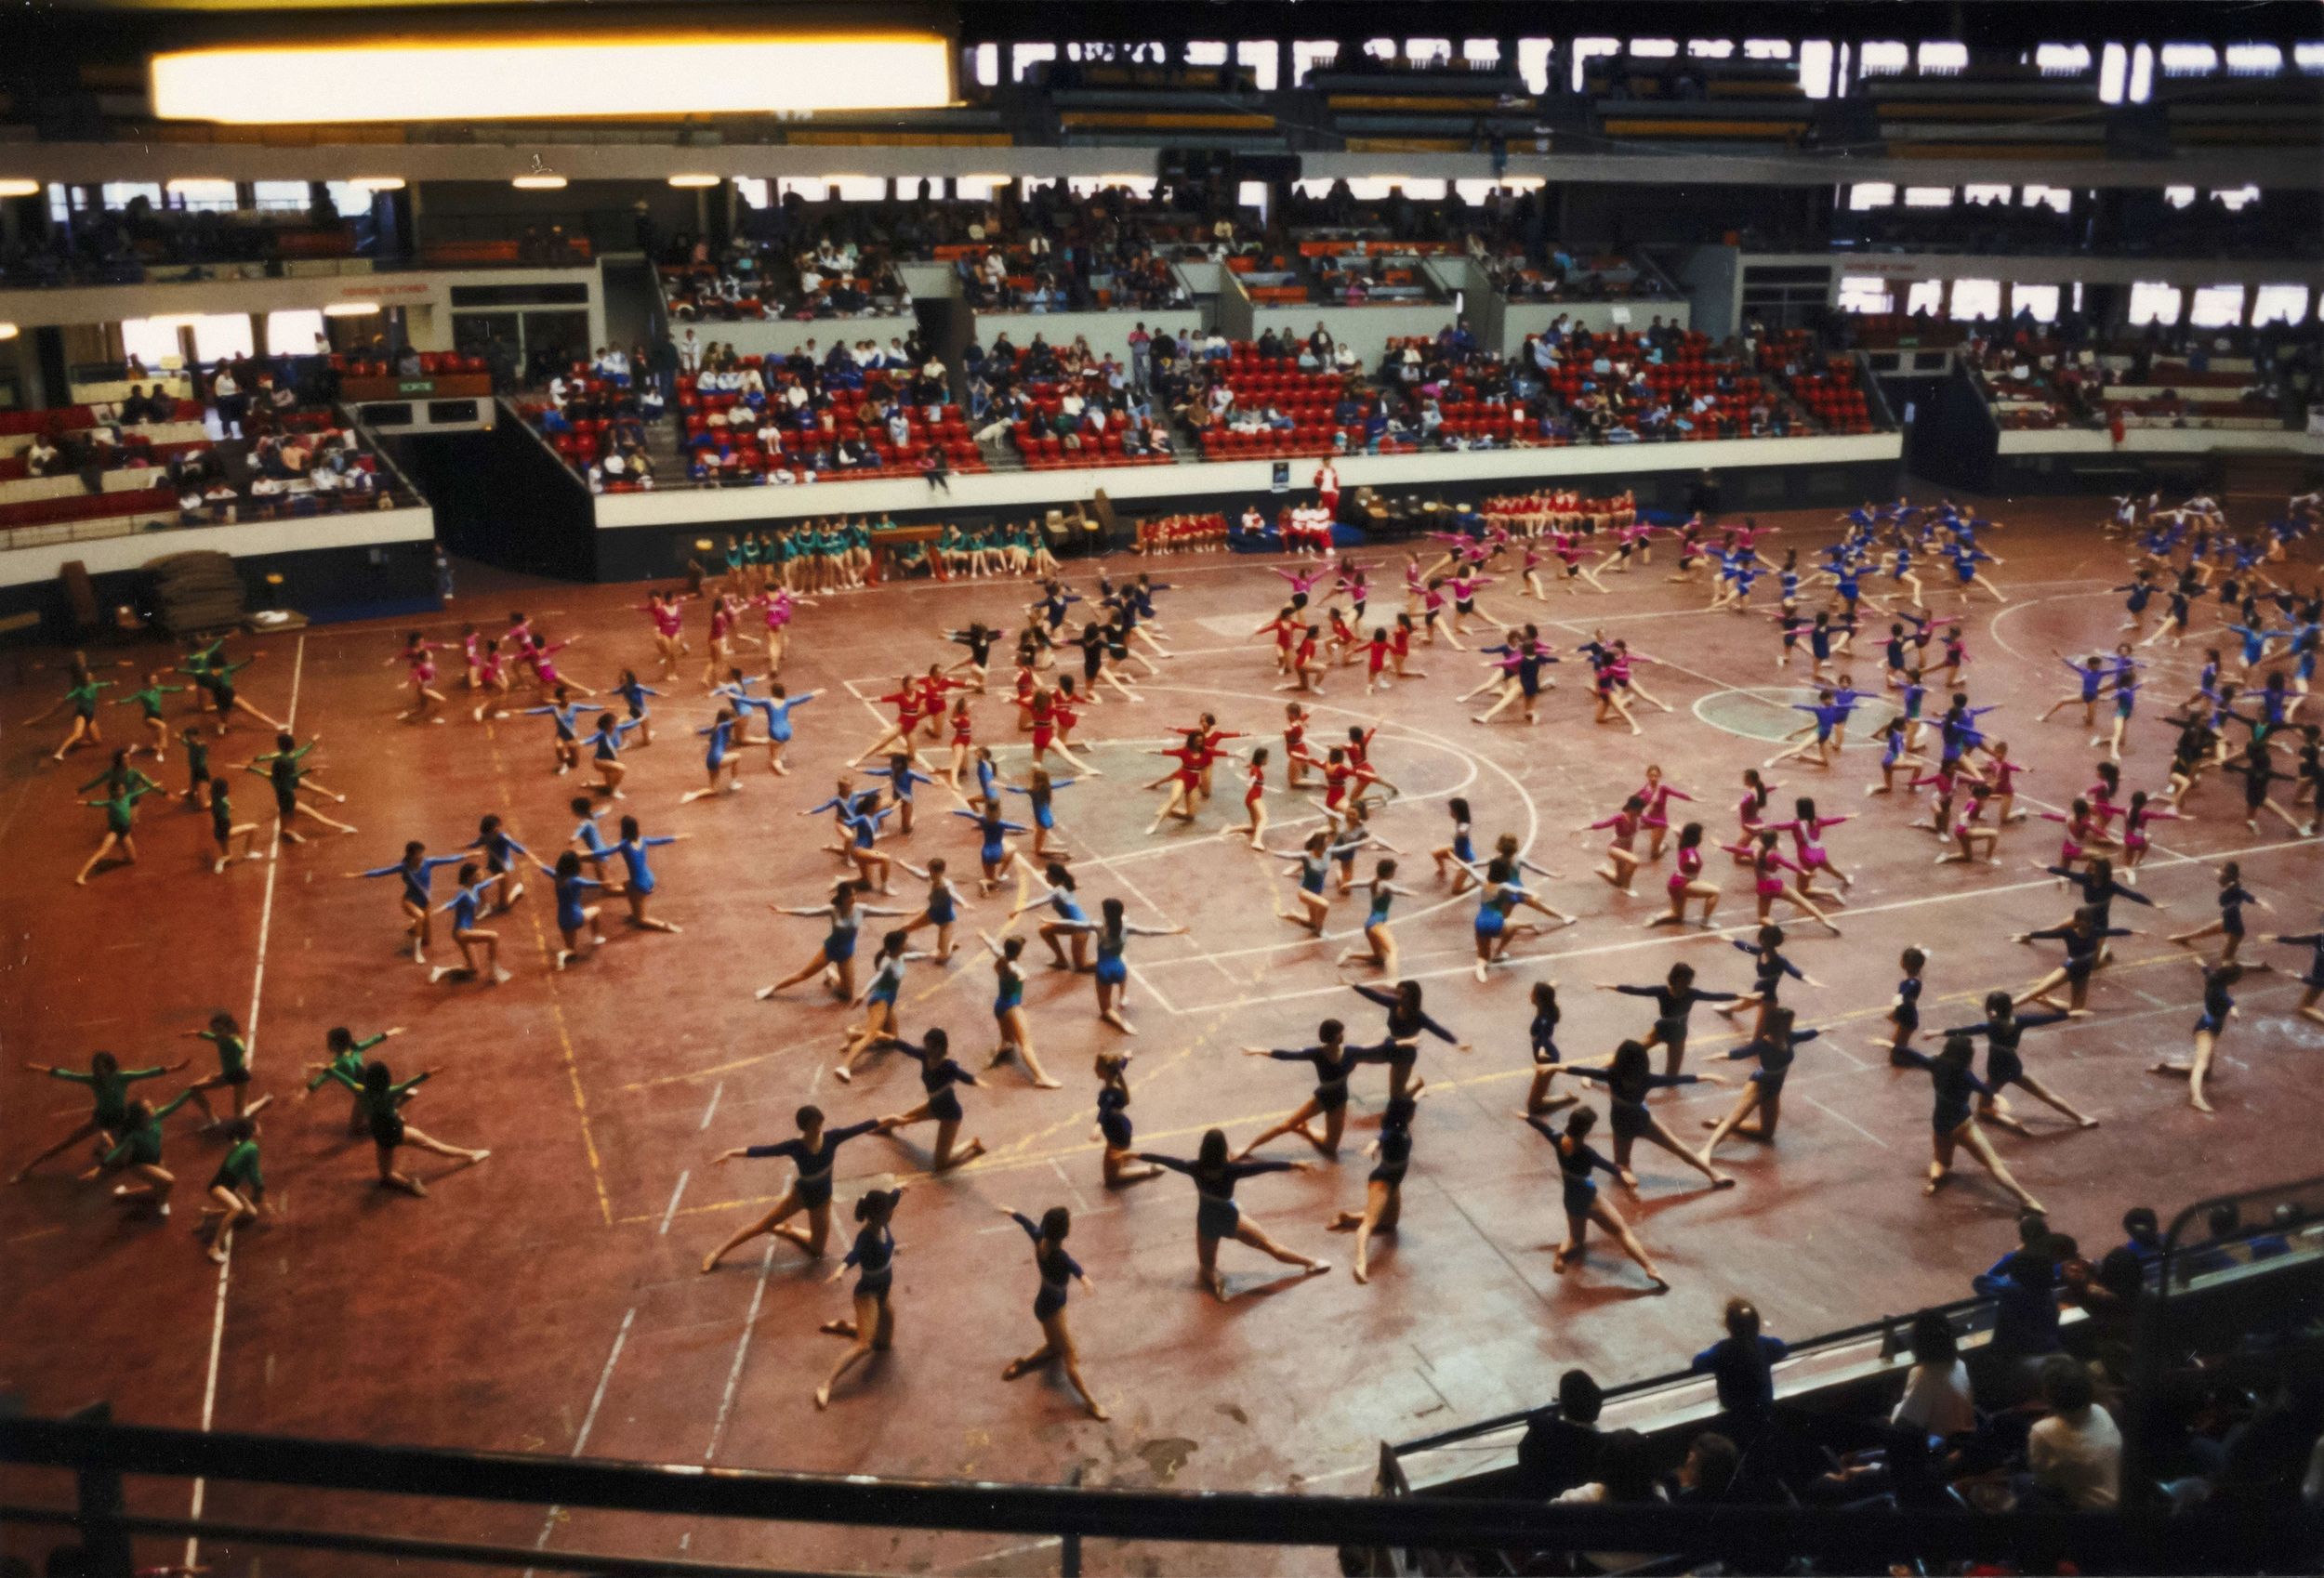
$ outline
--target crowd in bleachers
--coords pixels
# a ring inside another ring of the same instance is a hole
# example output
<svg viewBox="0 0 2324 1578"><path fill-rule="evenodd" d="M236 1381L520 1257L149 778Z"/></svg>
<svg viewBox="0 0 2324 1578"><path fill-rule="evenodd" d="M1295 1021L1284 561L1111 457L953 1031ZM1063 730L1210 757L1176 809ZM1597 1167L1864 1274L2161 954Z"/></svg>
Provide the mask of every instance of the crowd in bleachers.
<svg viewBox="0 0 2324 1578"><path fill-rule="evenodd" d="M864 244L826 233L812 244L789 251L773 242L741 235L714 252L708 242L697 239L681 244L680 260L662 262L660 270L670 316L681 322L734 322L788 318L804 320L899 315L911 311L911 296L896 270L889 246Z"/></svg>
<svg viewBox="0 0 2324 1578"><path fill-rule="evenodd" d="M2324 1333L2311 1307L2250 1320L2210 1322L2163 1354L2151 1395L2133 1396L2138 1310L2150 1293L2165 1246L2155 1212L2139 1207L2124 1215L2121 1243L2090 1252L2035 1213L2020 1219L2017 1243L1973 1283L1991 1304L1985 1312L1922 1310L1903 1328L1910 1362L1779 1402L1776 1367L1794 1355L1746 1299L1729 1300L1720 1335L1684 1367L1713 1381L1718 1414L1697 1426L1604 1428L1607 1393L1586 1370L1561 1376L1556 1401L1529 1416L1504 1493L1572 1505L1829 1506L1861 1511L2113 1511L2134 1500L2228 1514L2242 1550L2216 1552L2223 1571L2313 1570L2318 1509L2324 1509ZM2288 1256L2314 1218L2287 1203L2255 1227L2222 1204L2174 1264L2174 1285ZM1464 1554L1459 1571L1703 1571L1699 1564L1660 1562L1649 1552L1523 1552ZM2145 1404L2150 1481L2126 1480L2125 1424ZM2073 1550L2016 1551L2017 1571L2073 1571ZM1868 1552L1884 1548L1868 1528Z"/></svg>
<svg viewBox="0 0 2324 1578"><path fill-rule="evenodd" d="M1960 344L1961 358L1986 395L1999 427L2014 430L2076 427L2114 428L2119 434L2139 427L2273 428L2303 422L2308 404L2318 396L2324 345L2314 326L2303 332L2274 324L2259 330L2150 327L2146 333L2103 340L2092 335L2079 320L2044 326L2024 314L2009 324L1972 324Z"/></svg>
<svg viewBox="0 0 2324 1578"><path fill-rule="evenodd" d="M1175 365L1178 342L1168 335L1145 335L1142 323L1132 336L1129 362L1094 353L1081 335L1064 346L1052 346L1037 332L1021 348L1004 331L988 349L973 340L963 354L975 442L997 446L1006 440L1027 468L1169 464L1175 460L1177 442L1154 396L1160 370Z"/></svg>
<svg viewBox="0 0 2324 1578"><path fill-rule="evenodd" d="M341 219L327 196L320 196L306 212L164 208L139 194L119 208L76 212L71 225L42 231L29 227L14 230L0 246L0 283L11 287L142 283L151 270L182 270L203 265L278 264L285 260L354 256L359 250L359 226Z"/></svg>

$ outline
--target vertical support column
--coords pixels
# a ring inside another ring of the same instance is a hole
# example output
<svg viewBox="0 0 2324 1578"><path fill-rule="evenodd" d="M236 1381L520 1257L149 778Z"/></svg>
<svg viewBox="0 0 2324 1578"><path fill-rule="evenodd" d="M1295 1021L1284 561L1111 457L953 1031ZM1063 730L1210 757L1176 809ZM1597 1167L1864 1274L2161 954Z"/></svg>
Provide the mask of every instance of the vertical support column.
<svg viewBox="0 0 2324 1578"><path fill-rule="evenodd" d="M77 1526L87 1559L87 1571L98 1578L133 1578L131 1542L124 1521L125 1506L122 1474L92 1453L75 1466ZM110 1406L99 1401L69 1416L73 1423L101 1426L110 1423Z"/></svg>

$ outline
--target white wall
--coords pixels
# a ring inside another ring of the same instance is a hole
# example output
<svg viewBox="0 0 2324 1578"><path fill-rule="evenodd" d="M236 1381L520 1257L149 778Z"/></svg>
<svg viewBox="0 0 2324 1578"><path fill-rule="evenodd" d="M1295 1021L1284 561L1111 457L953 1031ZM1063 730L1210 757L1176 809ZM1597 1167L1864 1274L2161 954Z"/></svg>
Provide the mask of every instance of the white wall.
<svg viewBox="0 0 2324 1578"><path fill-rule="evenodd" d="M1293 307L1252 306L1250 337L1255 339L1271 328L1279 335L1287 332L1303 339L1320 321L1338 344L1353 348L1367 368L1377 365L1389 339L1419 335L1432 337L1452 324L1455 316L1450 303L1427 303L1406 306L1322 307L1312 305Z"/></svg>
<svg viewBox="0 0 2324 1578"><path fill-rule="evenodd" d="M2005 429L1999 434L1999 454L2037 454L2117 453L2130 454L2201 454L2216 450L2324 455L2324 436L2277 429L2218 429L2130 427L2119 447L2105 429Z"/></svg>
<svg viewBox="0 0 2324 1578"><path fill-rule="evenodd" d="M1540 335L1557 317L1566 317L1569 326L1583 326L1594 333L1620 327L1643 333L1658 315L1665 323L1687 328L1692 318L1687 302L1664 300L1624 303L1511 303L1503 308L1501 348L1506 356L1521 351L1528 335Z"/></svg>
<svg viewBox="0 0 2324 1578"><path fill-rule="evenodd" d="M264 314L279 310L324 308L338 302L369 302L407 309L411 340L420 349L451 349L450 291L456 285L588 284L592 344L602 344L606 334L599 270L589 268L434 270L79 287L0 292L0 320L23 326L103 323L163 314Z"/></svg>
<svg viewBox="0 0 2324 1578"><path fill-rule="evenodd" d="M978 510L1041 507L1103 490L1114 501L1142 506L1192 495L1245 493L1256 497L1270 493L1274 461L1264 460L1037 472L1016 471L951 476L951 493L932 495L925 483L914 479L820 482L809 486L680 490L598 495L592 499L598 528L607 530L925 509L935 501ZM1346 493L1367 485L1386 490L1445 482L1473 484L1479 497L1503 480L1895 460L1901 455L1901 435L1887 433L1859 436L1614 445L1403 455L1335 456L1334 464ZM1303 493L1317 464L1313 458L1290 460L1294 489Z"/></svg>
<svg viewBox="0 0 2324 1578"><path fill-rule="evenodd" d="M92 575L133 570L157 559L182 552L211 551L246 557L427 540L434 535L432 510L424 506L371 511L357 511L270 521L169 530L0 550L0 585L18 585L54 579L66 562L79 560Z"/></svg>
<svg viewBox="0 0 2324 1578"><path fill-rule="evenodd" d="M1015 346L1027 346L1037 334L1054 346L1069 345L1077 335L1086 338L1094 354L1111 354L1126 364L1129 355L1129 335L1141 321L1151 335L1195 325L1208 331L1215 315L1208 303L1154 312L1139 310L1071 313L980 312L974 316L975 332L981 343L989 348L1004 331Z"/></svg>
<svg viewBox="0 0 2324 1578"><path fill-rule="evenodd" d="M744 356L786 355L813 339L818 360L838 340L852 345L868 337L884 349L891 338L907 338L918 330L918 320L910 314L892 316L730 322L708 321L672 321L672 331L681 342L688 328L693 329L699 342L731 344Z"/></svg>

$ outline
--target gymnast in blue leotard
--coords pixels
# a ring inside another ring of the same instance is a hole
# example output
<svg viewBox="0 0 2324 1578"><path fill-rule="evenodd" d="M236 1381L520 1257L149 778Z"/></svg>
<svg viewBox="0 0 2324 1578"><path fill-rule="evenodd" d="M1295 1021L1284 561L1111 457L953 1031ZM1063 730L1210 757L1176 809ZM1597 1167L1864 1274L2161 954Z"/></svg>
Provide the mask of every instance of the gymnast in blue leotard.
<svg viewBox="0 0 2324 1578"><path fill-rule="evenodd" d="M1037 934L1051 948L1054 967L1080 971L1091 968L1085 944L1091 929L1076 896L1076 880L1062 863L1051 861L1042 874L1050 886L1038 894L1029 895L1010 910L1009 917L1011 921L1027 910L1048 905L1057 917L1037 927ZM1065 939L1071 939L1071 956L1066 952Z"/></svg>
<svg viewBox="0 0 2324 1578"><path fill-rule="evenodd" d="M995 1066L1012 1056L1018 1059L1036 1088L1060 1088L1060 1083L1045 1073L1035 1052L1023 1005L1024 978L1021 962L1025 939L1013 935L999 942L982 931L978 935L994 957L997 989L992 1009L1000 1039L988 1066Z"/></svg>
<svg viewBox="0 0 2324 1578"><path fill-rule="evenodd" d="M844 881L835 885L830 903L811 907L768 906L776 914L805 917L828 917L830 925L817 953L790 976L755 993L761 1002L788 987L820 974L826 975L838 996L851 1002L855 994L853 959L858 929L863 916L901 916L902 911L859 903L857 895L865 889L861 882Z"/></svg>
<svg viewBox="0 0 2324 1578"><path fill-rule="evenodd" d="M625 816L620 822L621 840L606 852L621 857L628 876L622 892L628 904L631 924L640 928L677 935L680 928L672 923L652 917L648 913L650 901L658 885L646 853L649 848L672 844L688 835L684 834L642 837L640 823L635 816ZM594 831L593 822L585 824Z"/></svg>
<svg viewBox="0 0 2324 1578"><path fill-rule="evenodd" d="M575 850L568 849L561 852L553 868L535 860L537 870L552 880L557 912L557 923L564 944L555 959L554 969L561 970L584 957L580 944L580 934L586 926L593 944L601 948L606 942L599 924L600 908L587 902L587 895L602 885L581 874L581 858Z"/></svg>
<svg viewBox="0 0 2324 1578"><path fill-rule="evenodd" d="M723 774L725 793L739 792L739 760L732 753L737 724L733 707L721 707L712 724L694 732L708 741L705 756L707 782L706 787L689 792L680 801L680 806L719 794Z"/></svg>
<svg viewBox="0 0 2324 1578"><path fill-rule="evenodd" d="M988 894L1000 885L1009 867L1013 862L1011 848L1005 835L1028 831L1026 827L1004 820L1000 814L1000 804L997 796L987 795L982 797L978 810L956 810L949 814L976 822L980 833L980 895Z"/></svg>
<svg viewBox="0 0 2324 1578"><path fill-rule="evenodd" d="M1719 1144L1732 1133L1772 1143L1780 1117L1782 1090L1799 1045L1821 1036L1817 1029L1795 1030L1793 1009L1777 1005L1766 1010L1752 1039L1724 1053L1729 1060L1757 1059L1759 1067L1749 1076L1734 1108L1715 1124L1697 1155L1707 1164ZM1760 1117L1756 1126L1746 1131L1738 1126L1755 1110Z"/></svg>

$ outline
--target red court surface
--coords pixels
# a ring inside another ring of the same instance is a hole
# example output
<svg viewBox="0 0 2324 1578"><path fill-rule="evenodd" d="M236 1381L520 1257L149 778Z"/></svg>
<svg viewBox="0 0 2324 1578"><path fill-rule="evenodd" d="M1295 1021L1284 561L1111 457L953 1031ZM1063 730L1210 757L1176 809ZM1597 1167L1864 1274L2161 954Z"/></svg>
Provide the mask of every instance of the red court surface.
<svg viewBox="0 0 2324 1578"><path fill-rule="evenodd" d="M1126 1039L1096 1022L1089 980L1036 967L1028 996L1038 1049L1065 1089L1037 1092L1010 1067L963 1094L986 1158L912 1190L896 1217L898 1345L816 1413L809 1395L839 1349L815 1331L847 1298L785 1243L700 1275L701 1256L786 1185L786 1163L712 1163L726 1148L786 1137L804 1098L845 1123L916 1102L911 1065L885 1055L850 1089L827 1073L848 1011L811 987L753 1000L813 950L820 927L766 908L823 901L837 870L824 820L800 820L883 716L857 699L942 655L939 626L1019 620L1024 585L916 583L833 598L799 615L784 680L813 690L784 780L747 755L741 795L678 807L701 777L695 674L668 684L619 809L688 840L656 853L669 937L609 927L602 953L560 975L543 881L500 926L510 984L432 986L403 953L392 885L341 879L421 838L445 851L495 810L540 851L558 849L581 779L552 776L547 719L402 726L398 625L343 625L236 645L245 695L323 741L319 769L359 830L210 875L205 818L156 796L139 822L142 863L70 886L99 827L73 788L102 765L93 751L48 766L49 731L11 730L5 757L0 1164L10 1169L84 1113L80 1090L21 1072L112 1047L130 1067L210 1050L183 1037L221 1006L253 1022L267 1173L281 1216L244 1233L223 1282L188 1230L219 1147L179 1114L166 1153L182 1184L175 1220L123 1209L62 1157L0 1199L0 1382L45 1412L107 1398L130 1420L663 1462L1035 1481L1363 1492L1378 1444L1543 1400L1568 1364L1614 1380L1664 1369L1708 1341L1730 1294L1752 1295L1773 1332L1799 1336L1956 1295L2013 1242L2013 1204L1972 1165L1927 1200L1929 1085L1873 1049L1904 947L1928 947L1928 1024L1973 1020L1986 990L2028 985L2057 954L2006 939L2066 918L2050 822L2014 826L1995 867L1938 867L1903 797L1866 800L1874 751L1775 776L1852 820L1829 842L1856 878L1839 941L1794 926L1791 955L1827 987L1788 994L1824 1038L1802 1049L1778 1142L1723 1151L1741 1187L1720 1194L1648 1146L1631 1218L1676 1286L1661 1298L1604 1246L1563 1279L1550 1266L1562 1221L1550 1151L1523 1123L1529 984L1561 983L1566 1056L1586 1060L1646 1030L1652 1007L1590 986L1654 980L1684 958L1714 988L1745 984L1749 884L1719 855L1720 931L1652 929L1668 858L1626 899L1588 875L1601 835L1581 834L1658 761L1720 838L1733 836L1738 775L1775 749L1738 731L1788 704L1770 621L1703 612L1704 590L1666 585L1667 554L1612 592L1522 606L1565 650L1599 623L1656 660L1640 677L1676 710L1644 715L1644 737L1590 725L1580 665L1565 664L1538 727L1467 722L1475 656L1431 650L1426 678L1369 697L1346 669L1315 703L1315 738L1378 720L1377 761L1405 792L1378 819L1419 898L1398 905L1403 967L1471 1050L1431 1045L1402 1226L1359 1287L1327 1218L1358 1203L1385 1075L1364 1071L1340 1164L1244 1186L1248 1216L1338 1269L1304 1281L1230 1244L1231 1304L1195 1287L1190 1185L1174 1176L1109 1194L1099 1179L1090 1054ZM1244 1045L1301 1045L1327 1014L1370 1040L1380 1018L1334 973L1362 900L1340 900L1322 942L1274 918L1280 870L1216 833L1240 815L1226 770L1199 826L1149 837L1151 747L1206 706L1283 754L1268 650L1244 637L1282 601L1264 561L1216 556L1159 561L1161 628L1176 652L1133 704L1097 706L1081 729L1106 777L1059 796L1085 903L1119 895L1133 921L1192 930L1130 945L1139 1143L1185 1155L1212 1124L1241 1139L1303 1099L1308 1070L1238 1056ZM2144 873L2161 912L2118 905L2119 961L2093 990L2097 1018L2027 1036L2030 1065L2104 1125L2080 1133L2019 1096L2035 1137L1996 1142L2061 1229L2103 1247L2120 1212L2314 1172L2324 1116L2315 1064L2324 1028L2291 1017L2299 988L2281 974L2245 981L2206 1118L2146 1062L2185 1053L2200 988L2195 956L2160 937L2211 919L2216 861L2240 855L2261 932L2314 927L2324 855L2275 822L2248 834L2234 781L2211 778ZM2072 681L2052 654L2114 641L2124 555L2075 502L1990 509L2007 602L1969 606L1970 690L2021 760L2035 806L2060 806L2092 779L2080 713L2034 720ZM1014 1540L437 1507L353 1497L330 1515L357 1528L807 1567L983 1572L1054 1571L1054 1547ZM472 1171L406 1153L434 1191L425 1202L377 1190L337 1091L295 1097L331 1025L410 1030L382 1049L400 1074L438 1067L412 1122L493 1156ZM1472 900L1448 898L1429 868L1454 794L1473 805L1479 845L1507 829L1564 877L1538 889L1581 923L1526 943L1482 987L1470 979ZM1073 1250L1096 1283L1070 1313L1109 1423L1084 1420L1061 1380L1000 1381L1003 1362L1036 1345L1028 1246L994 1207L1074 1206ZM515 593L587 683L654 666L637 588L550 585ZM915 966L901 1007L907 1032L943 1025L972 1068L989 1044L990 963ZM2189 690L2199 652L2159 652L2125 762L2125 788L2159 788L2172 730L2156 719ZM1329 1553L1210 1553L1093 1543L1091 1571L1327 1570ZM925 1128L841 1151L838 1200L926 1166ZM973 877L976 838L939 786L901 849ZM213 1517L316 1517L311 1499L212 1487ZM48 704L60 671L24 660L0 695L12 722ZM1018 772L1023 741L999 691L977 704L978 732ZM1734 1092L1696 1085L1657 1103L1691 1139ZM463 598L429 632L503 622L498 593ZM345 1558L267 1553L268 1572L366 1571ZM1277 787L1277 846L1315 824ZM1775 547L1829 541L1830 522L1798 516ZM1690 1068L1734 1043L1701 1012ZM2306 953L2252 940L2246 956L2296 971ZM181 1513L185 1485L140 1487L139 1505ZM2280 500L2234 498L2230 519L2255 529ZM253 1571L255 1552L208 1545L218 1571ZM221 762L265 748L255 726L220 747ZM969 918L997 931L1012 896L997 895ZM1868 640L1852 668L1876 689L1880 656ZM245 818L270 809L255 777L237 797Z"/></svg>

